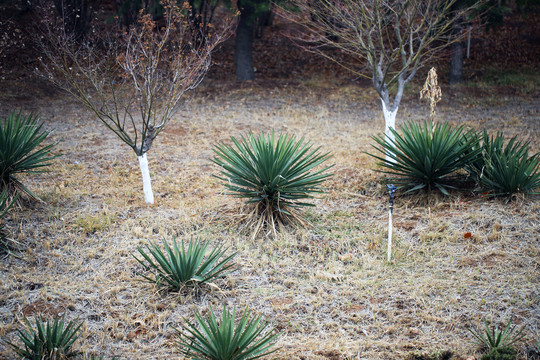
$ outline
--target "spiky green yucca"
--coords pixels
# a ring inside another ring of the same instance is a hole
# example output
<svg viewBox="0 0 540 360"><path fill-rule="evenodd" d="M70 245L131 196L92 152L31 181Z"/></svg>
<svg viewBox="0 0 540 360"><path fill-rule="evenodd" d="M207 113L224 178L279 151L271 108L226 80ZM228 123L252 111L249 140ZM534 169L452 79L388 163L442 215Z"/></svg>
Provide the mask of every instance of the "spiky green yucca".
<svg viewBox="0 0 540 360"><path fill-rule="evenodd" d="M448 196L448 189L455 188L460 175L458 171L466 165L480 153L480 149L474 149L475 142L469 131L465 131L463 125L455 128L446 123L425 122L420 126L412 122L408 122L401 126L400 133L394 129L390 129L395 136L395 141L383 136L377 136L373 137L378 146L373 145L382 155L389 155L389 160L382 156L368 154L379 160L378 164L383 168L380 172L387 174L390 181L409 191L424 189L430 190L437 189Z"/></svg>
<svg viewBox="0 0 540 360"><path fill-rule="evenodd" d="M501 347L499 348L495 348L491 350L486 354L483 354L481 360L516 360L517 356L517 352L514 348L510 347Z"/></svg>
<svg viewBox="0 0 540 360"><path fill-rule="evenodd" d="M16 175L23 173L32 173L43 172L42 168L51 164L51 160L58 156L51 155L51 150L55 144L50 144L38 149L40 145L49 134L48 132L41 132L42 124L38 124L37 117L31 114L23 117L22 113L10 112L7 118L0 120L0 190L7 189L11 192L22 191L34 198L37 198L32 192L17 179Z"/></svg>
<svg viewBox="0 0 540 360"><path fill-rule="evenodd" d="M19 338L23 343L22 347L9 342L7 343L16 353L21 359L36 360L61 360L75 357L80 354L71 347L78 337L77 333L82 325L82 323L77 325L72 320L64 327L65 321L64 317L60 318L56 318L52 324L48 321L46 322L40 317L36 322L34 329L26 317L25 319L28 329L18 331Z"/></svg>
<svg viewBox="0 0 540 360"><path fill-rule="evenodd" d="M186 249L183 241L180 248L177 241L173 239L173 247L169 246L166 241L163 241L164 252L156 243L151 242L149 246L146 246L147 254L143 248L139 247L138 251L143 258L142 260L134 256L136 260L146 268L154 273L153 277L140 274L144 279L150 282L155 283L158 287L174 291L179 291L186 287L207 283L219 278L225 276L234 265L230 263L236 253L228 256L221 259L227 250L220 246L211 250L209 254L205 257L209 243L191 239Z"/></svg>
<svg viewBox="0 0 540 360"><path fill-rule="evenodd" d="M467 330L474 336L476 343L484 349L488 351L498 348L506 348L510 347L525 336L523 333L524 327L516 331L516 328L511 326L511 320L502 331L496 327L491 330L486 320L484 320L484 324L485 328L483 332L470 329Z"/></svg>
<svg viewBox="0 0 540 360"><path fill-rule="evenodd" d="M205 319L200 313L195 312L196 324L187 321L183 327L183 331L177 330L178 336L178 345L181 353L189 359L220 360L245 360L261 358L274 352L278 349L271 350L279 334L275 329L269 329L269 324L263 320L262 316L251 316L250 312L246 309L236 325L236 308L231 314L224 305L221 319L217 320L212 308Z"/></svg>
<svg viewBox="0 0 540 360"><path fill-rule="evenodd" d="M477 158L466 167L467 171L471 174L481 188L485 191L494 196L503 195L511 195L517 193L534 193L536 189L540 187L540 153L529 156L529 142L523 142L518 140L516 136L510 139L505 147L504 136L499 132L493 137L489 136L485 130L482 136L477 137L478 147L481 153Z"/></svg>
<svg viewBox="0 0 540 360"><path fill-rule="evenodd" d="M303 222L302 218L295 208L314 205L304 201L317 193L324 193L321 184L333 174L325 173L331 166L315 169L332 156L328 153L320 153L320 147L314 148L311 143L303 138L298 140L292 135L282 134L276 139L274 134L261 134L257 136L250 132L246 137L242 136L240 140L230 137L234 145L219 144L214 149L215 156L212 161L221 167L221 176L217 176L231 195L246 199L247 203L254 204L254 223L258 229L262 224L280 224L295 221Z"/></svg>

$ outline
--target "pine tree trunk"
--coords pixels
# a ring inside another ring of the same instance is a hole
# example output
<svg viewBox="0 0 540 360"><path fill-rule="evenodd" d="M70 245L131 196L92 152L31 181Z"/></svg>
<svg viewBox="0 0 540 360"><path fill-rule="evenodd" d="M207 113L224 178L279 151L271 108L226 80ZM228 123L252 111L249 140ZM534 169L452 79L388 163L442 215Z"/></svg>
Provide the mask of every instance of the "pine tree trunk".
<svg viewBox="0 0 540 360"><path fill-rule="evenodd" d="M449 83L452 84L462 83L463 53L463 45L462 41L456 41L451 44L450 50L451 54L451 58L449 76ZM457 36L461 33L462 27L460 23L456 22L453 26L452 32Z"/></svg>
<svg viewBox="0 0 540 360"><path fill-rule="evenodd" d="M138 157L140 167L143 181L143 188L145 200L146 204L154 204L154 199L151 182L147 157L145 152L144 154Z"/></svg>
<svg viewBox="0 0 540 360"><path fill-rule="evenodd" d="M254 11L253 6L249 4L245 4L249 1L238 1L238 6L241 12L238 26L236 32L236 48L235 52L236 68L236 75L238 80L254 80L255 78L252 56L252 45L253 41L254 19L253 20Z"/></svg>

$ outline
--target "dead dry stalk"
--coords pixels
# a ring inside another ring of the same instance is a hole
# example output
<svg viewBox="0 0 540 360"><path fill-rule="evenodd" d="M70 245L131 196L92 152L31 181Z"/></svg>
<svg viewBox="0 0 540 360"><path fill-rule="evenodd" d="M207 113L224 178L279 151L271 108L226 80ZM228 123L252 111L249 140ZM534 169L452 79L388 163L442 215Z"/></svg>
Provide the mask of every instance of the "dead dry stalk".
<svg viewBox="0 0 540 360"><path fill-rule="evenodd" d="M436 106L438 102L442 99L442 92L440 87L438 84L438 79L435 67L432 67L428 73L425 83L420 93L420 100L425 99L429 101L430 107L430 115L431 121L435 121L436 110Z"/></svg>

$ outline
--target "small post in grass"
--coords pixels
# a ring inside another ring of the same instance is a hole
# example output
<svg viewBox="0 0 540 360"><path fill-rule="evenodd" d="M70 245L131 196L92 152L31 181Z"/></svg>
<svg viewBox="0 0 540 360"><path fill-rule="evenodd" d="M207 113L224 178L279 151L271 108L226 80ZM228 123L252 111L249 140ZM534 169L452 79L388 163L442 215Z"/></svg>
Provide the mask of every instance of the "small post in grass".
<svg viewBox="0 0 540 360"><path fill-rule="evenodd" d="M392 232L393 228L392 224L392 220L394 201L394 194L397 190L398 188L392 184L386 186L389 192L389 203L388 212L389 216L388 239L387 260L389 262L391 261L392 239Z"/></svg>

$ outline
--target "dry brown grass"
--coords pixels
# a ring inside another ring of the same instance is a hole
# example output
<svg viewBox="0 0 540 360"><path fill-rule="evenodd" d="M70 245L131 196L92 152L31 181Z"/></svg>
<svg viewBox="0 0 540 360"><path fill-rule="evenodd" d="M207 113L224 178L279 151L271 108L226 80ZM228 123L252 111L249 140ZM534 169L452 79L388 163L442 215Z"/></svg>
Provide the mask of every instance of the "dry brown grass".
<svg viewBox="0 0 540 360"><path fill-rule="evenodd" d="M370 149L371 136L383 130L383 118L371 89L332 84L325 86L316 78L317 87L308 81L300 85L301 93L289 88L260 89L257 85L205 88L193 93L148 154L157 205L144 206L139 169L133 153L87 113L64 98L25 105L41 113L48 129L55 129L51 141L62 140L56 150L64 155L56 161L50 172L23 179L45 202L11 212L11 233L26 246L19 259L11 257L0 259L0 338L13 340L23 316L67 314L67 318L85 321L78 345L84 352L126 359L178 359L172 327L181 326L183 317L193 318L194 309L204 312L211 306L247 306L266 317L280 329L278 359L404 359L410 351L452 350L459 358L479 354L466 328L479 326L484 318L500 325L508 320L526 327L527 341L519 344L520 354L540 335L540 242L540 206L537 196L518 198L509 203L456 193L449 197L397 197L395 209L395 245L392 264L385 262L386 194L373 169L374 161L362 152ZM313 227L284 234L272 242L240 235L222 213L240 208L240 203L225 196L213 175L219 172L210 162L212 145L251 130L258 132L273 129L303 136L333 154L335 176L327 183L328 193L315 201L317 206L306 213ZM149 284L140 282L136 274L141 268L131 255L151 239L189 239L192 235L239 250L236 261L240 268L220 283L220 290L210 289L194 295L161 294ZM449 94L438 108L439 117L476 127L520 133L526 128L538 149L538 115L526 109L539 109L532 100L513 99L504 112L482 105L483 99L464 100ZM401 108L397 119L428 117L429 109L411 96ZM0 359L14 356L0 342ZM521 120L512 122L509 113Z"/></svg>

